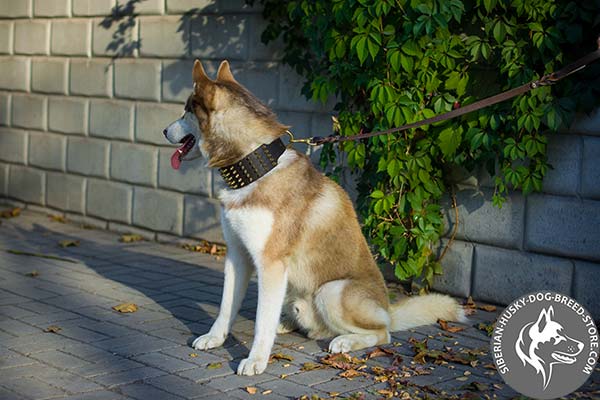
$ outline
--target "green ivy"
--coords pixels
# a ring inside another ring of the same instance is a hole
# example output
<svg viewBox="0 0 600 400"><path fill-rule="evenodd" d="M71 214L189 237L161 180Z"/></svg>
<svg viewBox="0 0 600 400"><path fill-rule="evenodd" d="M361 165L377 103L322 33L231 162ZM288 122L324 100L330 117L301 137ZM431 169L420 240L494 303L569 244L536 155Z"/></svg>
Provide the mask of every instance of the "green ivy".
<svg viewBox="0 0 600 400"><path fill-rule="evenodd" d="M268 42L280 38L284 46L284 61L307 79L302 92L312 100L325 102L334 95L340 135L352 135L362 131L383 130L430 117L538 78L595 49L600 19L600 0L573 1L549 0L309 0L296 1L261 0L268 25L263 33L263 41ZM391 264L400 279L418 278L427 285L440 270L435 250L443 229L440 199L448 187L444 174L455 165L471 170L483 165L495 179L494 204L501 206L510 190L522 190L524 194L541 190L544 176L550 167L546 157L547 140L545 134L569 125L578 111L588 111L600 104L600 67L595 65L552 87L543 87L515 99L451 121L392 135L323 147L321 162L326 171L335 176L343 159L358 173L359 210L364 218L364 229L380 260Z"/></svg>

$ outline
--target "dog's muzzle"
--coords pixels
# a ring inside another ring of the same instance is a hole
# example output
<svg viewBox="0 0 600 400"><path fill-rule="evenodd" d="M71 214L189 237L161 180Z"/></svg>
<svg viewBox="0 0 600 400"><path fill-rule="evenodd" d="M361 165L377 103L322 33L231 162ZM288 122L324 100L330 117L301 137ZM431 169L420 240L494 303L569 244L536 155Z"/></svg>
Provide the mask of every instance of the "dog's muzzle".
<svg viewBox="0 0 600 400"><path fill-rule="evenodd" d="M171 157L171 164L172 168L176 169L176 170L180 168L181 163L183 159L191 150L196 143L196 138L192 134L188 134L179 142L183 144L175 151ZM165 129L163 132L166 136L167 132Z"/></svg>

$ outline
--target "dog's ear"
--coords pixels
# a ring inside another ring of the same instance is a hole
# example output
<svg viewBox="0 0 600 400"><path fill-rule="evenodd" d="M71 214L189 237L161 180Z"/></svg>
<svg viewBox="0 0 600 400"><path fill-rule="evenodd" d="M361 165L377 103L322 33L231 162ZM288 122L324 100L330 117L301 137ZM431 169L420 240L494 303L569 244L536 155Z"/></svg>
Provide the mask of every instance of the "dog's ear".
<svg viewBox="0 0 600 400"><path fill-rule="evenodd" d="M195 88L204 88L209 84L213 82L207 75L201 62L196 59L194 63L192 76L193 78Z"/></svg>
<svg viewBox="0 0 600 400"><path fill-rule="evenodd" d="M228 81L237 83L231 71L230 66L227 60L223 60L225 61L222 61L219 67L217 74L217 81Z"/></svg>

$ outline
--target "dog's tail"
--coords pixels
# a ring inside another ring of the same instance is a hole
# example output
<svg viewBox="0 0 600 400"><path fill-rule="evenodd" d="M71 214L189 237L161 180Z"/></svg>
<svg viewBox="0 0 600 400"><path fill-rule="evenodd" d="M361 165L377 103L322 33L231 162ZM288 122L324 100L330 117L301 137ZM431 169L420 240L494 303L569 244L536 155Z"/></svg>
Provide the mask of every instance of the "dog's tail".
<svg viewBox="0 0 600 400"><path fill-rule="evenodd" d="M456 300L446 295L436 294L429 294L427 295L409 297L397 303L391 305L390 309L391 325L391 331L398 331L435 323L439 319L449 321L466 322L465 314L463 309Z"/></svg>

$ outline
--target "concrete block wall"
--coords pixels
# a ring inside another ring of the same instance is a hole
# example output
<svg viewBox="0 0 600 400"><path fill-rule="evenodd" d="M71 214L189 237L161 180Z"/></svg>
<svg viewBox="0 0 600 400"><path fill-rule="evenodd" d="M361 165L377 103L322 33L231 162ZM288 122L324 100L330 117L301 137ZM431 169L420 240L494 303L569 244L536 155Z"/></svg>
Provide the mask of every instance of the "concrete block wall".
<svg viewBox="0 0 600 400"><path fill-rule="evenodd" d="M150 237L170 238L180 236L222 241L217 193L221 185L219 174L202 166L202 162L185 163L178 172L170 167L170 157L174 149L163 137L162 129L182 114L184 101L192 91L191 71L194 58L202 58L208 72L214 74L222 59L230 60L236 78L276 111L282 122L290 125L299 136L309 136L313 127L319 127L318 135L329 134L331 124L325 124L330 108L308 103L300 93L301 79L280 63L281 45L265 46L259 41L263 26L260 9L247 6L244 1L210 0L0 0L0 198L8 202L22 202L54 213L61 212L74 219L121 231L128 226Z"/></svg>
<svg viewBox="0 0 600 400"><path fill-rule="evenodd" d="M191 88L191 70L194 57L201 57L209 74L214 74L221 59L229 59L236 77L275 111L299 136L330 134L329 104L323 107L306 101L300 93L302 79L281 63L281 45L264 46L259 39L265 24L258 9L246 6L243 0L5 0L0 2L0 198L66 214L70 219L118 231L130 229L151 238L168 239L182 236L221 241L217 192L221 184L218 175L196 163L184 163L180 171L172 170L169 161L173 148L164 142L161 129L180 115ZM600 278L600 112L582 120L569 132L551 137L548 156L555 169L548 174L543 193L525 197L515 192L500 210L491 205L491 188L483 186L476 197L470 192L458 192L459 224L457 237L443 261L445 274L436 281L435 288L460 296L472 295L479 299L503 304L528 291L551 288L577 297L600 319L600 297L593 295ZM454 223L454 212L447 207L447 238Z"/></svg>
<svg viewBox="0 0 600 400"><path fill-rule="evenodd" d="M436 278L434 288L460 296L470 295L480 300L506 304L523 294L538 290L552 290L571 295L587 307L596 319L600 319L600 297L596 295L600 277L600 167L600 110L589 116L583 116L567 132L549 135L548 160L553 167L546 176L542 192L526 196L513 192L501 209L492 204L493 189L489 184L489 179L482 179L479 187L457 192L458 225L454 241L442 262L445 274ZM442 246L447 243L456 222L455 210L450 206L450 199L446 197L444 207L446 229Z"/></svg>

